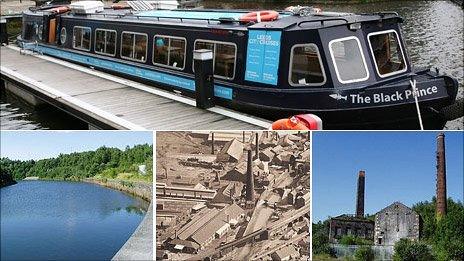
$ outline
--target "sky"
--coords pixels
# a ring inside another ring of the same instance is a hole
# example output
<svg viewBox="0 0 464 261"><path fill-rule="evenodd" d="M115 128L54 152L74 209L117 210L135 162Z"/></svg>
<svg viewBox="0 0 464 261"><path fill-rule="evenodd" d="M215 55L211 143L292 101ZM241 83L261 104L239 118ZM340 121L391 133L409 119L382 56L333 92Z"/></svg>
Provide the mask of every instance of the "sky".
<svg viewBox="0 0 464 261"><path fill-rule="evenodd" d="M153 144L152 131L141 132L127 131L1 131L0 138L1 157L7 157L13 160L27 160L32 159L36 160L41 159L55 157L61 153L65 154L68 153L95 150L101 146L112 147L123 149L127 146L133 146L139 144Z"/></svg>
<svg viewBox="0 0 464 261"><path fill-rule="evenodd" d="M341 214L355 214L357 179L359 170L366 170L365 205L365 214L374 214L395 201L399 201L409 207L418 202L426 200L430 201L435 194L436 166L436 136L439 132L314 132L312 152L313 221L325 220L329 216L337 216ZM463 174L463 138L464 132L445 132L445 142L447 177L447 195L457 201L463 201L463 189L464 185Z"/></svg>

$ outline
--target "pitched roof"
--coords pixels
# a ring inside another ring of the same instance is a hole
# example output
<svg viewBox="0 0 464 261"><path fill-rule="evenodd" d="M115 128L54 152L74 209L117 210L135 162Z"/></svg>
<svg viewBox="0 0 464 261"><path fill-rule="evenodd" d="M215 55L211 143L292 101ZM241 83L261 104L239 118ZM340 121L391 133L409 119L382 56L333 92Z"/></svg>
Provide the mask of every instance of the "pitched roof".
<svg viewBox="0 0 464 261"><path fill-rule="evenodd" d="M215 160L219 162L224 161L229 161L231 157L237 161L242 157L243 153L243 143L242 143L236 139L233 139L225 144L224 146L218 154Z"/></svg>
<svg viewBox="0 0 464 261"><path fill-rule="evenodd" d="M299 253L298 252L293 245L288 245L284 247L279 249L274 252L279 258L281 260L288 258L290 259L294 258L299 257Z"/></svg>
<svg viewBox="0 0 464 261"><path fill-rule="evenodd" d="M207 223L199 229L191 236L194 241L201 245L202 245L218 231L224 224L228 223L228 219L234 219L239 216L243 213L243 209L235 204L231 204L223 209Z"/></svg>
<svg viewBox="0 0 464 261"><path fill-rule="evenodd" d="M397 208L402 209L408 211L412 211L410 212L416 213L415 211L405 205L400 202L395 202L393 203L376 213L376 215L381 213L384 212L389 211L389 210Z"/></svg>
<svg viewBox="0 0 464 261"><path fill-rule="evenodd" d="M204 225L219 212L217 209L203 209L196 215L194 219L193 219L181 228L178 232L177 238L184 240L188 238Z"/></svg>

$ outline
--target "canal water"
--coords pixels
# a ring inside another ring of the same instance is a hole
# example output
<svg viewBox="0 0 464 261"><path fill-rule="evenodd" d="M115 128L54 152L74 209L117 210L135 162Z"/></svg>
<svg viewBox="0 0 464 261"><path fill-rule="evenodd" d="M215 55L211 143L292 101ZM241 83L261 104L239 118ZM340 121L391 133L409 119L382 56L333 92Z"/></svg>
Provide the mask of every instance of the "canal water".
<svg viewBox="0 0 464 261"><path fill-rule="evenodd" d="M407 49L413 63L417 67L437 67L443 72L457 78L460 84L458 97L463 97L464 72L463 55L464 50L463 43L463 9L458 5L449 1L386 1L377 3L328 5L322 4L313 4L324 10L361 13L384 11L397 11L404 19L403 29L407 44ZM3 112L0 116L1 129L13 129L42 128L55 128L54 124L59 121L58 125L67 126L74 119L64 119L51 116L49 110L44 112L25 109L24 105L17 103L9 103L3 94L0 103ZM306 1L272 1L248 1L204 0L202 5L206 8L245 9L270 9L281 10L288 6L298 4L302 5ZM447 123L446 129L463 129L463 118Z"/></svg>
<svg viewBox="0 0 464 261"><path fill-rule="evenodd" d="M0 90L0 129L5 130L30 130L43 129L66 130L74 130L87 129L88 125L84 122L50 105L46 105L38 108L35 108L20 98L5 90Z"/></svg>
<svg viewBox="0 0 464 261"><path fill-rule="evenodd" d="M1 196L1 260L110 260L131 235L142 220L148 206L146 202L117 191L92 184L79 182L43 181L22 181L15 185L5 187L0 190Z"/></svg>

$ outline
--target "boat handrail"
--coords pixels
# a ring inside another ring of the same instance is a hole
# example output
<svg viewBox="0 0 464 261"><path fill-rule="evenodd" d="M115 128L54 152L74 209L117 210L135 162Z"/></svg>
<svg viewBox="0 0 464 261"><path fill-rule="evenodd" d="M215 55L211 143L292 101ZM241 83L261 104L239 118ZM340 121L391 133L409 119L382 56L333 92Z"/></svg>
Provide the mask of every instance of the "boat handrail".
<svg viewBox="0 0 464 261"><path fill-rule="evenodd" d="M302 24L307 23L316 23L320 22L323 27L324 23L324 22L331 21L344 21L349 24L349 23L353 23L355 22L351 22L344 18L336 17L338 18L332 18L317 20L310 20L302 21L297 24L297 26L301 27Z"/></svg>
<svg viewBox="0 0 464 261"><path fill-rule="evenodd" d="M101 16L103 17L112 16L120 18L124 17L128 18L132 18L132 17L137 19L146 18L152 18L158 20L156 21L160 21L160 19L169 19L180 20L180 22L184 22L184 18L186 20L207 21L209 25L212 22L222 22L235 23L239 23L240 21L235 19L226 17L217 19L211 18L194 18L188 17L190 18L177 17L161 16L157 16L139 15L131 13L118 14L114 13L94 13L92 14L87 14L87 16Z"/></svg>
<svg viewBox="0 0 464 261"><path fill-rule="evenodd" d="M383 11L379 12L372 13L375 15L385 16L386 15L392 15L399 16L398 12L392 11Z"/></svg>
<svg viewBox="0 0 464 261"><path fill-rule="evenodd" d="M154 18L160 21L160 19L177 19L184 23L184 19L188 20L205 21L207 21L209 25L211 21L220 22L230 22L228 23L237 22L237 23L241 21L237 20L227 17L217 19L211 18L185 18L179 17L159 16L155 16L137 15L133 15L132 16L138 18L136 19L145 18Z"/></svg>

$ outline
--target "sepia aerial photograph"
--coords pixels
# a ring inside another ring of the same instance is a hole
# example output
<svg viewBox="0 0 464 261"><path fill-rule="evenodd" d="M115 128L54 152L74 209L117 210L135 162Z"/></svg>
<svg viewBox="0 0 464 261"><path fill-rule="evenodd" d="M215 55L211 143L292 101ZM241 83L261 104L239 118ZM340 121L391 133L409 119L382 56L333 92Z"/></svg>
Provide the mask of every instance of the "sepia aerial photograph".
<svg viewBox="0 0 464 261"><path fill-rule="evenodd" d="M310 132L243 131L229 132L220 131L216 132L204 131L200 132L156 132L156 260L309 260L310 252L310 143Z"/></svg>

